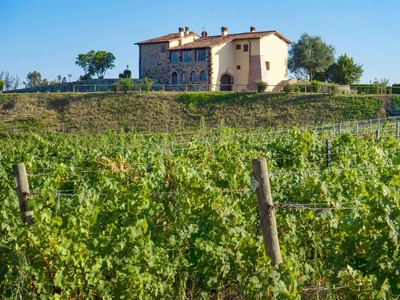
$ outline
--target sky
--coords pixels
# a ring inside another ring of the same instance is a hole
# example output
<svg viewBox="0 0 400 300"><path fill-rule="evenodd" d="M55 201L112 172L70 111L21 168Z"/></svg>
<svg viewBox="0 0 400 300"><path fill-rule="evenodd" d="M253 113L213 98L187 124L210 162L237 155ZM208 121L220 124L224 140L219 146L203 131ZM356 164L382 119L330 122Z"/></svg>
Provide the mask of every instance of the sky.
<svg viewBox="0 0 400 300"><path fill-rule="evenodd" d="M345 54L353 58L355 63L362 65L364 70L361 83L370 83L370 81L388 79L390 84L400 83L400 0L334 0L310 0L306 1L294 0L232 0L228 1L200 0L143 1L135 0L67 0L63 1L47 0L0 0L0 70L19 77L21 82L26 81L27 73L35 71L40 72L43 78L54 80L60 75L74 81L84 74L83 69L75 65L76 57L82 53L87 54L90 50L111 52L116 57L115 68L107 71L105 78L116 78L129 66L133 79L138 77L139 48L135 43L144 40L177 32L179 27L187 27L200 35L204 27L210 35L218 35L222 26L228 27L228 33L248 32L251 25L255 26L257 31L275 30L293 42L297 42L303 33L322 37L325 43L335 47L335 57Z"/></svg>

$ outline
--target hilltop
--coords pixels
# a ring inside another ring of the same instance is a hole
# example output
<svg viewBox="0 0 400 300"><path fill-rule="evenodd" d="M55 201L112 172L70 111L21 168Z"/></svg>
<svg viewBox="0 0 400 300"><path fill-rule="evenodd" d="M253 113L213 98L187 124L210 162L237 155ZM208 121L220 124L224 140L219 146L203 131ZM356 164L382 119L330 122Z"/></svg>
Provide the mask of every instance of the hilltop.
<svg viewBox="0 0 400 300"><path fill-rule="evenodd" d="M315 124L385 117L384 108L389 108L392 102L399 102L398 96L392 95L340 95L332 96L320 94L262 94L238 92L234 93L211 93L205 92L197 93L151 92L149 93L49 93L15 94L0 94L0 133L20 132L28 130L33 130L38 132L53 131L75 132L79 131L92 132L101 132L108 129L117 130L154 132L159 131L188 130L199 127L201 121L208 127L215 127L222 123L231 126L252 127L265 126L298 125Z"/></svg>

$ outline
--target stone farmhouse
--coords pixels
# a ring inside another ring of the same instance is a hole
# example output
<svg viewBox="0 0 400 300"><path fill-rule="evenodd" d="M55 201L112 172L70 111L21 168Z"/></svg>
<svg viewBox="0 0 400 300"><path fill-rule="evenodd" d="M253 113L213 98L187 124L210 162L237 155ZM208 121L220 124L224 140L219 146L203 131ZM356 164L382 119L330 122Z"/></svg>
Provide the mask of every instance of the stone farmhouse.
<svg viewBox="0 0 400 300"><path fill-rule="evenodd" d="M256 82L261 80L268 83L267 91L279 90L287 82L288 45L292 42L274 30L257 32L255 27L251 26L249 32L229 34L227 27L221 27L221 35L209 36L204 28L200 36L187 28L180 27L178 32L134 43L139 46L139 78L148 77L167 87L174 87L178 86L193 90L228 91L251 91L256 89Z"/></svg>

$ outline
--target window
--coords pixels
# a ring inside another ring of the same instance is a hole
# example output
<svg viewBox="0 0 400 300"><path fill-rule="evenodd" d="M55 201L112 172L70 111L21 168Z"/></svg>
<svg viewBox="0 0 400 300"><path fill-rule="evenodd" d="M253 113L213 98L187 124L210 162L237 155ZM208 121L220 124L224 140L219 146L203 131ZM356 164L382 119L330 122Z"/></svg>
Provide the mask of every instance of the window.
<svg viewBox="0 0 400 300"><path fill-rule="evenodd" d="M248 44L244 44L243 46L243 50L244 52L248 52Z"/></svg>
<svg viewBox="0 0 400 300"><path fill-rule="evenodd" d="M200 74L200 80L202 81L206 81L207 80L207 76L205 71L203 70Z"/></svg>
<svg viewBox="0 0 400 300"><path fill-rule="evenodd" d="M240 50L241 48L241 44L237 44L236 46L236 50Z"/></svg>
<svg viewBox="0 0 400 300"><path fill-rule="evenodd" d="M182 83L186 83L187 81L187 73L185 72L184 71L181 75L181 81Z"/></svg>
<svg viewBox="0 0 400 300"><path fill-rule="evenodd" d="M185 50L183 51L182 52L182 62L191 62L192 60L192 51L190 50Z"/></svg>
<svg viewBox="0 0 400 300"><path fill-rule="evenodd" d="M178 52L176 51L172 51L171 53L170 62L173 63L177 63L178 61Z"/></svg>
<svg viewBox="0 0 400 300"><path fill-rule="evenodd" d="M239 66L238 64L236 67L237 70L240 70L241 68L240 64Z"/></svg>
<svg viewBox="0 0 400 300"><path fill-rule="evenodd" d="M160 50L161 53L166 53L166 45L161 45Z"/></svg>
<svg viewBox="0 0 400 300"><path fill-rule="evenodd" d="M206 59L206 50L204 49L198 49L200 50L196 50L196 60L199 61L205 61Z"/></svg>
<svg viewBox="0 0 400 300"><path fill-rule="evenodd" d="M268 61L265 62L266 66L266 70L270 70L270 62Z"/></svg>
<svg viewBox="0 0 400 300"><path fill-rule="evenodd" d="M196 81L196 73L197 72L193 71L191 73L191 81L194 82Z"/></svg>
<svg viewBox="0 0 400 300"><path fill-rule="evenodd" d="M172 84L177 84L178 82L178 76L176 72L173 72L172 75Z"/></svg>

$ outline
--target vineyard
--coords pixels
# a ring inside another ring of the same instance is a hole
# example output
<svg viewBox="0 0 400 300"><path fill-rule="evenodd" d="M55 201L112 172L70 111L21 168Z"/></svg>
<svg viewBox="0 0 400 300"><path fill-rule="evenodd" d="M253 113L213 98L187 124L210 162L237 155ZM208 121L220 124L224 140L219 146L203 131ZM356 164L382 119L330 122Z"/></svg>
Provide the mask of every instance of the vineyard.
<svg viewBox="0 0 400 300"><path fill-rule="evenodd" d="M209 130L203 126L193 135L183 136L172 133L137 134L123 132L85 135L53 133L44 136L31 133L15 136L6 136L1 139L0 178L1 209L0 214L0 293L3 299L349 299L394 299L400 296L400 267L399 244L400 222L400 144L394 123L381 122L378 135L372 125L363 131L345 132L344 128L326 131L292 128L284 131L260 129L246 131L225 127ZM282 261L279 265L271 265L271 260L265 253L256 196L250 184L252 176L252 159L260 157L267 159ZM31 192L25 204L34 212L32 224L22 223L11 164L25 163ZM330 142L329 158L326 150L327 138Z"/></svg>

